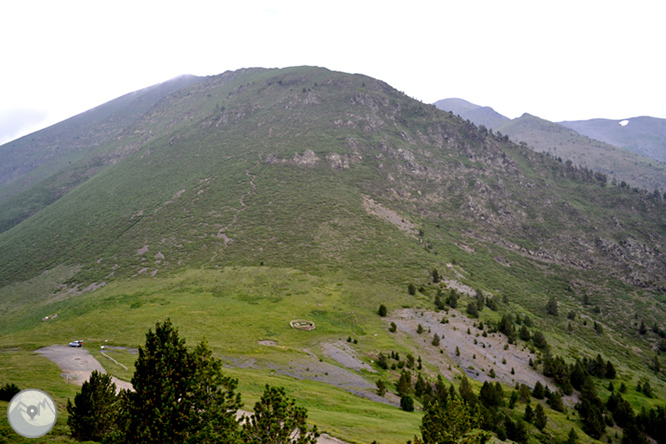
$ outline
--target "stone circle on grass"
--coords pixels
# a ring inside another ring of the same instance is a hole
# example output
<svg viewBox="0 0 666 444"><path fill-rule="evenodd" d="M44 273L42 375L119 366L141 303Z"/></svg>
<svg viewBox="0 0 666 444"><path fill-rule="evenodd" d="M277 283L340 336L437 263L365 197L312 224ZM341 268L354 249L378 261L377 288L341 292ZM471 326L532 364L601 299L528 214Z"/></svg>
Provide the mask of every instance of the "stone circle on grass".
<svg viewBox="0 0 666 444"><path fill-rule="evenodd" d="M303 320L293 320L290 322L290 326L297 329L309 331L315 329L315 323L311 321Z"/></svg>

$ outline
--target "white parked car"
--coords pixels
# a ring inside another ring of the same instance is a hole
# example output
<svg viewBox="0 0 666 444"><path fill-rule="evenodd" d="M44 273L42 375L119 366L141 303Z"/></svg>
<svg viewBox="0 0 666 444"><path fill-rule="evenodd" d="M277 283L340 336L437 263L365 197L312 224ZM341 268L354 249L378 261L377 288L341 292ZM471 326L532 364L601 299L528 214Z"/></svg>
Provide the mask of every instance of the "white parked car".
<svg viewBox="0 0 666 444"><path fill-rule="evenodd" d="M82 347L83 343L83 341L81 340L75 340L77 341L70 342L69 345L71 347Z"/></svg>

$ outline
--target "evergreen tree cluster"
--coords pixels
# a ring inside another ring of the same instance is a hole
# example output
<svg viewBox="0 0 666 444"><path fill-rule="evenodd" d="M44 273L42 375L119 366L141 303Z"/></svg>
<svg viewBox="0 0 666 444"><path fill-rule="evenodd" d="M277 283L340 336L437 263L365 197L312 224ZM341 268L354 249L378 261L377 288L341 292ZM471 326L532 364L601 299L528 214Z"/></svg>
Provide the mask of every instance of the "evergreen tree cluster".
<svg viewBox="0 0 666 444"><path fill-rule="evenodd" d="M238 380L222 375L222 362L214 357L205 339L190 351L174 326L168 321L156 324L155 332L148 330L145 346L140 347L132 382L134 391L123 390L118 396L110 376L95 372L72 401L68 400L68 423L72 437L78 440L91 440L109 443L195 443L266 444L270 443L315 444L318 433L316 425L312 431L307 430L307 412L287 397L283 388L266 386L262 398L255 406L253 415L240 422L235 417L242 404L240 394L235 392Z"/></svg>
<svg viewBox="0 0 666 444"><path fill-rule="evenodd" d="M0 387L0 400L4 401L9 402L11 401L13 397L21 391L17 385L13 383L7 383Z"/></svg>

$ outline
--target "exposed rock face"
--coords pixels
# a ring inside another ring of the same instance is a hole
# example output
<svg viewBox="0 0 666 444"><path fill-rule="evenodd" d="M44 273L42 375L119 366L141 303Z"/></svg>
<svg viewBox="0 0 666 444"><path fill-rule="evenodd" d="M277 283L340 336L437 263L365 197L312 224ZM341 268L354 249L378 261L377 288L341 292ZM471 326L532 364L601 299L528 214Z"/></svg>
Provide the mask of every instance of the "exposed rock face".
<svg viewBox="0 0 666 444"><path fill-rule="evenodd" d="M314 166L320 161L319 157L311 150L305 150L302 155L295 152L291 159L282 159L275 154L271 154L266 157L265 162L271 164L290 164L309 167Z"/></svg>
<svg viewBox="0 0 666 444"><path fill-rule="evenodd" d="M302 154L296 153L289 159L283 159L275 154L271 154L265 157L265 162L271 164L289 164L306 167L315 167L321 160L313 150L305 150ZM334 152L326 154L325 158L331 169L340 170L349 169L351 164L355 162L360 162L363 158L359 155L339 154Z"/></svg>

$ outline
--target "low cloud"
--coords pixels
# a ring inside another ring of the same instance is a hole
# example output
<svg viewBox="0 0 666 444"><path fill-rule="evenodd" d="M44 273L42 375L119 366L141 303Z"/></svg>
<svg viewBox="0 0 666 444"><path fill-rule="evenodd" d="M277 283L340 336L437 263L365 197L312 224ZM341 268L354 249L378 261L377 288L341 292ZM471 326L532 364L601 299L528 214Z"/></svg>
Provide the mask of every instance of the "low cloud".
<svg viewBox="0 0 666 444"><path fill-rule="evenodd" d="M47 112L43 110L29 109L6 109L0 111L0 145L10 141L39 129L41 124L45 122L48 116Z"/></svg>

